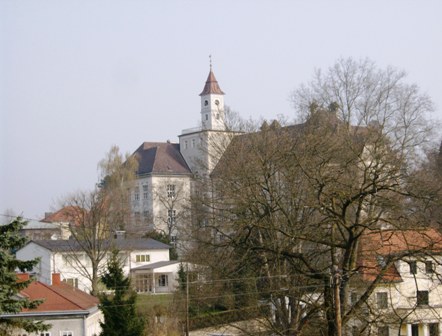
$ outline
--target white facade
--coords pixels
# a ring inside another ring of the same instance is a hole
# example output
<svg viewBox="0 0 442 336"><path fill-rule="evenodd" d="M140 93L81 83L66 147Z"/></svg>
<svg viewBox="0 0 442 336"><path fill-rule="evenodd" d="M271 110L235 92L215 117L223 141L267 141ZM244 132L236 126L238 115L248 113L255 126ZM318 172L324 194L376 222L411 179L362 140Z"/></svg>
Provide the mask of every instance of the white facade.
<svg viewBox="0 0 442 336"><path fill-rule="evenodd" d="M84 252L63 252L52 251L32 241L16 252L18 260L31 260L37 257L40 258L40 262L33 270L37 280L47 284L51 284L52 273L60 273L62 281L67 282L80 289L87 292L91 291L91 283L85 272L92 273L91 263ZM120 252L123 265L123 272L128 276L133 268L139 267L163 261L169 261L169 249L138 249L122 251ZM108 259L104 258L101 263L99 272L104 273ZM81 265L77 264L81 261Z"/></svg>
<svg viewBox="0 0 442 336"><path fill-rule="evenodd" d="M38 336L96 336L100 335L101 331L100 321L104 320L102 313L96 306L92 311L87 314L83 311L74 312L70 311L42 312L30 313L20 313L18 317L28 318L36 320L44 320L44 322L51 325L51 329L45 332L28 333L24 331L14 331L11 336L23 336L21 335Z"/></svg>
<svg viewBox="0 0 442 336"><path fill-rule="evenodd" d="M374 335L385 336L389 335L408 336L442 336L442 285L439 274L442 270L442 256L436 256L428 255L419 257L410 257L396 261L388 273L394 277L378 283L367 301L368 306L362 306L362 320L355 318L346 326L345 335ZM351 292L349 296L349 304L354 304L353 300L359 300L360 296L366 289L364 281L351 285ZM375 272L373 267L370 272ZM363 328L364 332L360 333Z"/></svg>
<svg viewBox="0 0 442 336"><path fill-rule="evenodd" d="M132 196L132 209L134 216L135 223L141 223L138 225L148 232L154 230L162 232L171 237L172 242L178 234L180 224L184 226L186 205L189 204L191 185L191 176L148 175L137 179Z"/></svg>

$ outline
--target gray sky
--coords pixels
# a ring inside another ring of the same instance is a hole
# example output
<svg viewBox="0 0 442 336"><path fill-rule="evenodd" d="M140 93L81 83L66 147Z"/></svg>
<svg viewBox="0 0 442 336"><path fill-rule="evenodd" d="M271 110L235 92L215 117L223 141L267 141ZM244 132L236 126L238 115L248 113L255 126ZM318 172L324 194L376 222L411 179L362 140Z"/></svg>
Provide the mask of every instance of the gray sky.
<svg viewBox="0 0 442 336"><path fill-rule="evenodd" d="M209 71L208 55L212 53L215 74L221 87L226 94L225 103L244 117L273 119L278 115L294 118L294 111L289 100L290 93L301 84L310 80L315 68L327 68L340 57L369 58L382 68L391 65L408 72L409 83L415 83L433 98L436 105L435 118L442 119L442 1L370 0L329 1L307 0L302 1L254 0L193 1L79 0L0 0L0 214L10 209L29 218L41 218L45 212L57 205L57 200L70 192L92 188L97 180L97 163L114 143L124 152L132 152L144 141L176 141L182 129L198 126L200 106L199 96Z"/></svg>

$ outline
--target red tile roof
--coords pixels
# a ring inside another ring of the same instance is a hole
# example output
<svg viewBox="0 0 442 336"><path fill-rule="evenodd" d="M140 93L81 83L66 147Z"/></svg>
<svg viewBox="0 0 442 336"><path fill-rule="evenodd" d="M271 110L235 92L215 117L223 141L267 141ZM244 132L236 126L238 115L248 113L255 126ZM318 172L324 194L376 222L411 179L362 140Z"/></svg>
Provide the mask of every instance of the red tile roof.
<svg viewBox="0 0 442 336"><path fill-rule="evenodd" d="M72 206L66 206L57 211L46 216L42 221L43 222L53 223L54 222L75 222L76 215L77 217L80 210L80 208Z"/></svg>
<svg viewBox="0 0 442 336"><path fill-rule="evenodd" d="M21 295L25 296L32 300L44 299L44 302L34 309L23 309L23 312L37 312L70 311L87 310L99 304L99 300L95 297L90 295L67 284L62 282L58 285L47 285L38 281L34 281L26 288L21 291Z"/></svg>
<svg viewBox="0 0 442 336"><path fill-rule="evenodd" d="M442 234L436 230L431 229L403 230L382 230L365 235L361 239L359 265L363 281L373 281L378 276L381 269L380 261L390 256L396 257L401 259L401 257L421 255L427 253L442 253ZM386 270L382 279L384 281L402 281L401 276L393 263Z"/></svg>
<svg viewBox="0 0 442 336"><path fill-rule="evenodd" d="M201 91L200 96L210 94L217 94L224 95L224 93L220 88L214 74L212 70L210 70L209 74L202 92Z"/></svg>

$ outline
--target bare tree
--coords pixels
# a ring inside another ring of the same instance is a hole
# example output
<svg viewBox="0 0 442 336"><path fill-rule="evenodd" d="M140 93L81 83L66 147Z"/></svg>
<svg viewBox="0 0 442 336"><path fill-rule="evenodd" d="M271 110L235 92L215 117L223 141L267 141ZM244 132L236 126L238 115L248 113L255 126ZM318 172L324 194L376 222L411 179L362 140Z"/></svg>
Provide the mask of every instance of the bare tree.
<svg viewBox="0 0 442 336"><path fill-rule="evenodd" d="M416 225L417 211L408 208L411 199L424 197L424 192L417 194L410 191L410 182L416 163L416 148L425 143L430 129L424 115L432 109L431 101L414 86L403 83L404 74L393 69L378 70L368 61L339 60L323 77L319 71L313 82L295 93L295 102L304 114L303 123L282 127L280 122L266 123L257 132L235 137L212 174L210 184L195 202L203 212L197 216L208 224L196 226L194 236L201 238L199 247L207 250L196 252L197 262L209 264L212 259L212 276L221 268L224 275L231 273L226 284L231 284L232 278L247 278L256 281L246 292L271 304L266 326L281 335L294 335L320 333L330 335L341 335L344 328L369 304L369 299L390 266L399 259L410 255L410 250L388 257L371 280L363 285L357 302L349 303L349 294L353 284L358 283L361 270L359 249L362 237L375 230L403 230ZM232 308L241 310L246 308L238 300ZM244 289L235 293L244 298Z"/></svg>
<svg viewBox="0 0 442 336"><path fill-rule="evenodd" d="M131 190L137 177L136 174L138 167L138 161L137 157L127 153L124 155L120 153L118 146L114 145L102 160L98 164L101 179L100 188L108 204L108 207L112 209L112 214L113 218L109 221L110 229L117 230L125 230L127 225L131 224L131 207L130 202Z"/></svg>
<svg viewBox="0 0 442 336"><path fill-rule="evenodd" d="M70 219L70 227L72 239L72 250L68 259L72 267L91 282L91 294L96 295L98 291L99 280L105 266L103 261L113 246L109 243L113 237L116 230L124 230L130 219L130 188L136 176L137 161L135 157L127 155L121 155L117 146L113 146L99 165L102 179L99 185L91 191L79 192L67 197L61 204L68 211L67 215Z"/></svg>

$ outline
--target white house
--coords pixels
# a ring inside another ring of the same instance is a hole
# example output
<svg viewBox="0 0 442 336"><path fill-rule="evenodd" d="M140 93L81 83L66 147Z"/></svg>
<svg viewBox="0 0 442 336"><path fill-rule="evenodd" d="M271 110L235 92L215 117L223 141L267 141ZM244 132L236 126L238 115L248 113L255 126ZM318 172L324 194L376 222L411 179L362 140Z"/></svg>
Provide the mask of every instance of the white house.
<svg viewBox="0 0 442 336"><path fill-rule="evenodd" d="M361 240L361 260L359 265L360 275L357 281L353 281L349 304L354 304L359 299L359 295L379 276L382 269L383 273L373 292L367 300L369 309L362 307L363 322L357 320L351 321L347 335L364 335L370 332L380 336L394 335L407 336L442 336L442 285L440 276L442 271L442 235L434 229L416 229L403 231L387 230L382 230L368 234ZM389 259L394 261L389 264Z"/></svg>
<svg viewBox="0 0 442 336"><path fill-rule="evenodd" d="M37 257L40 258L39 264L35 267L33 271L38 280L46 284L51 284L51 275L54 273L60 273L61 280L75 287L85 291L90 291L91 287L90 277L86 276L92 272L91 262L79 245L75 240L41 240L39 241L30 241L16 253L18 259L23 260L30 260ZM126 275L130 275L132 270L151 265L144 273L155 274L155 286L151 283L152 292L169 292L174 290L176 286L175 280L179 265L178 262L170 262L169 257L169 250L170 246L152 239L124 239L122 238L109 241L105 251L109 251L113 248L119 249L124 272ZM106 252L106 257L100 262L99 273L102 273L105 269L110 252ZM163 270L152 267L159 263L169 263L176 267L169 267ZM143 273L139 271L135 274Z"/></svg>
<svg viewBox="0 0 442 336"><path fill-rule="evenodd" d="M103 321L103 316L98 307L98 299L88 294L60 281L60 274L52 274L51 280L50 284L34 281L26 288L21 291L18 298L23 297L33 300L45 299L36 309L23 309L19 314L8 314L0 315L1 318L21 318L42 321L51 325L50 330L36 333L28 333L23 330L17 330L10 336L98 336L101 331L100 321ZM18 274L20 280L29 280L29 274Z"/></svg>

